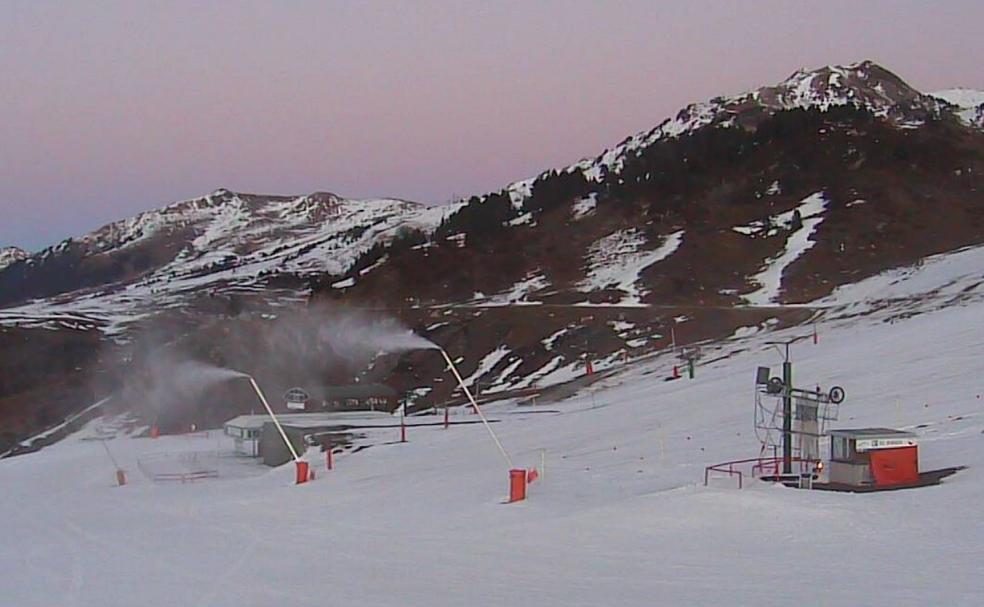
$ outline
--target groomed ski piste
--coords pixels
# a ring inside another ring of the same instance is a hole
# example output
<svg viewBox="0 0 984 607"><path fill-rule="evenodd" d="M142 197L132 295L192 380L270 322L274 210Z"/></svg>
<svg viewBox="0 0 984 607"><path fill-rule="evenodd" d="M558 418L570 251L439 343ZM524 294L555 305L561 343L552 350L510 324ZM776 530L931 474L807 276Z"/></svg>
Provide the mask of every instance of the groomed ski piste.
<svg viewBox="0 0 984 607"><path fill-rule="evenodd" d="M867 494L798 490L747 479L742 490L727 475L702 485L705 465L759 455L752 424L754 369L759 365L779 366L781 358L766 342L812 333L812 326L734 338L705 348L694 379L665 381L675 360L669 355L637 362L567 401L534 407L503 402L485 411L517 467L538 467L543 449L546 466L522 503L506 504L508 466L479 424L410 428L408 444L398 443L398 428L375 428L358 441L366 450L337 455L334 471L325 472L323 454L308 452L318 478L294 486L294 465L188 483L153 483L137 471L137 457L161 452L215 450L215 437L116 438L107 443L130 481L119 488L102 444L77 435L39 452L0 461L0 596L5 605L155 606L338 605L406 606L483 605L980 605L984 594L984 528L979 511L984 500L984 248L937 257L839 290L817 304L827 306L816 324L819 343L806 340L793 345L794 380L847 389L838 427L888 426L918 433L921 469L968 466L938 486Z"/></svg>

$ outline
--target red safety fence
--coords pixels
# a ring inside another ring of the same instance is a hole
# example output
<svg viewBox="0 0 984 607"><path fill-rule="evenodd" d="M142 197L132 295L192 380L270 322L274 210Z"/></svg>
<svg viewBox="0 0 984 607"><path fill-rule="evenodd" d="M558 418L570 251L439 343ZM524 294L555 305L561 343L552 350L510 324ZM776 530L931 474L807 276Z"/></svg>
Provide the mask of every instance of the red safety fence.
<svg viewBox="0 0 984 607"><path fill-rule="evenodd" d="M783 458L779 457L759 457L730 461L712 465L705 467L704 486L708 484L711 472L726 474L730 477L736 477L738 481L738 487L743 489L743 480L746 475L756 478L762 476L779 476ZM804 468L804 463L808 466L813 464L813 460L806 460L794 456L791 461L798 464L801 472Z"/></svg>

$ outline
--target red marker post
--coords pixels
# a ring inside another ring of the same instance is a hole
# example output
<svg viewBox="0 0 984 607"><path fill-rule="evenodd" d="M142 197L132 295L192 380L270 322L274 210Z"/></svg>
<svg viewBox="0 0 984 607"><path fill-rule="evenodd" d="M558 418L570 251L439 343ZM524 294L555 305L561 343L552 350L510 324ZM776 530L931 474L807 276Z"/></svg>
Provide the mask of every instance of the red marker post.
<svg viewBox="0 0 984 607"><path fill-rule="evenodd" d="M308 482L309 478L309 466L308 462L302 460L298 460L295 462L296 468L296 484L302 484Z"/></svg>
<svg viewBox="0 0 984 607"><path fill-rule="evenodd" d="M524 469L510 469L510 491L509 502L512 503L526 499L527 471Z"/></svg>

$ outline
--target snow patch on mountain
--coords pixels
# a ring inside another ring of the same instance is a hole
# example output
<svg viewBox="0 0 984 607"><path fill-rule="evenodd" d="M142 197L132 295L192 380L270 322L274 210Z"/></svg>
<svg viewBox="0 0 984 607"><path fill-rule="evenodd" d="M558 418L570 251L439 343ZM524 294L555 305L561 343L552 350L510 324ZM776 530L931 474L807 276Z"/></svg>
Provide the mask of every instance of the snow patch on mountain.
<svg viewBox="0 0 984 607"><path fill-rule="evenodd" d="M576 201L572 206L572 220L578 220L593 213L597 205L597 193L592 192L586 196Z"/></svg>
<svg viewBox="0 0 984 607"><path fill-rule="evenodd" d="M782 251L775 256L768 259L759 273L750 278L753 283L759 285L758 289L741 297L750 305L768 305L776 302L780 294L782 275L785 270L815 244L810 237L823 221L823 213L828 202L822 191L806 197L794 210L775 216L775 221L789 226L797 212L801 218L801 225L789 235Z"/></svg>
<svg viewBox="0 0 984 607"><path fill-rule="evenodd" d="M648 267L671 256L682 243L684 231L678 231L666 236L663 243L655 250L643 250L646 240L645 235L637 229L631 228L618 231L600 239L590 247L587 258L588 267L585 279L578 284L578 289L583 292L589 292L612 288L620 290L626 293L619 305L642 305L641 299L645 294L637 286L640 273Z"/></svg>
<svg viewBox="0 0 984 607"><path fill-rule="evenodd" d="M509 290L485 299L481 304L492 306L502 305L533 304L539 303L529 299L530 294L544 289L549 286L549 282L543 274L539 272L535 272L516 282Z"/></svg>
<svg viewBox="0 0 984 607"><path fill-rule="evenodd" d="M28 258L29 254L25 251L17 247L2 247L0 250L0 271L16 262L18 262Z"/></svg>
<svg viewBox="0 0 984 607"><path fill-rule="evenodd" d="M941 99L957 108L956 114L965 124L979 128L984 128L984 91L960 88L931 92L932 97Z"/></svg>
<svg viewBox="0 0 984 607"><path fill-rule="evenodd" d="M475 371L464 379L464 384L468 386L475 392L479 392L475 384L484 376L493 370L496 365L510 354L509 347L502 345L485 356L479 363Z"/></svg>

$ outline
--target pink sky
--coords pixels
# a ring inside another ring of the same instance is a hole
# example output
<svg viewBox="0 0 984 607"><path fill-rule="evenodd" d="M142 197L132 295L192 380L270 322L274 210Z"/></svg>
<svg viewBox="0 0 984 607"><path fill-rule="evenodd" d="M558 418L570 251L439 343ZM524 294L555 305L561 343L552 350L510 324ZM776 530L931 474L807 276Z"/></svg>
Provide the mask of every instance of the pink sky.
<svg viewBox="0 0 984 607"><path fill-rule="evenodd" d="M0 242L36 249L126 216L225 187L238 191L297 194L326 190L353 197L392 196L432 203L493 190L516 180L596 154L634 132L651 128L686 104L779 82L798 68L875 59L923 91L960 86L984 89L983 2L745 2L419 2L51 2L4 0L0 8Z"/></svg>

